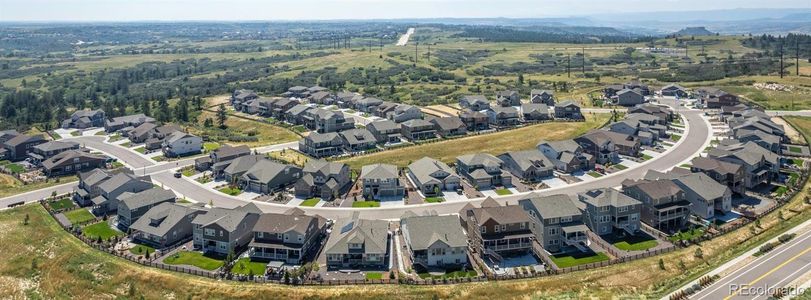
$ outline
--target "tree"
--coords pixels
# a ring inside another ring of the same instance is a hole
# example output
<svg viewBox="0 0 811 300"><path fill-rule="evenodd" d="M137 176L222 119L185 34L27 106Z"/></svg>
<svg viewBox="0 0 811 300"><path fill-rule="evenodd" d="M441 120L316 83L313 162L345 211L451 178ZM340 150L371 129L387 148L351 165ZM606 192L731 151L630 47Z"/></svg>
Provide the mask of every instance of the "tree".
<svg viewBox="0 0 811 300"><path fill-rule="evenodd" d="M210 118L206 118L204 121L204 127L208 128L213 127L213 120Z"/></svg>
<svg viewBox="0 0 811 300"><path fill-rule="evenodd" d="M23 225L27 225L29 224L29 220L30 220L29 214L25 214L23 222Z"/></svg>
<svg viewBox="0 0 811 300"><path fill-rule="evenodd" d="M145 250L145 255L143 256L147 259L150 259L150 253L148 249Z"/></svg>
<svg viewBox="0 0 811 300"><path fill-rule="evenodd" d="M218 125L221 129L225 129L226 127L225 123L227 119L227 116L225 106L222 102L218 107L217 114L217 119Z"/></svg>
<svg viewBox="0 0 811 300"><path fill-rule="evenodd" d="M695 250L694 255L696 258L703 259L703 251L700 247Z"/></svg>
<svg viewBox="0 0 811 300"><path fill-rule="evenodd" d="M662 270L666 270L665 264L663 259L660 258L658 264L659 262L659 268Z"/></svg>
<svg viewBox="0 0 811 300"><path fill-rule="evenodd" d="M520 84L524 84L524 78L523 74L519 73L518 78L518 83Z"/></svg>

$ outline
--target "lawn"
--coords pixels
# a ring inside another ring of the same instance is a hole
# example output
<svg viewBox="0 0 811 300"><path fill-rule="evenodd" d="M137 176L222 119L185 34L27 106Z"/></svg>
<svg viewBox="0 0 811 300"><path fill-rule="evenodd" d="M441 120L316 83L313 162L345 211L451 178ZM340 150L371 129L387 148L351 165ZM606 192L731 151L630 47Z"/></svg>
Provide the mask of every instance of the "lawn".
<svg viewBox="0 0 811 300"><path fill-rule="evenodd" d="M70 211L64 213L65 217L73 224L77 224L87 222L91 220L95 219L95 216L86 209L78 209Z"/></svg>
<svg viewBox="0 0 811 300"><path fill-rule="evenodd" d="M505 188L495 189L496 194L502 196L508 195L512 195L513 193L508 189Z"/></svg>
<svg viewBox="0 0 811 300"><path fill-rule="evenodd" d="M124 166L124 164L118 161L113 161L111 164L111 168L114 169L116 169Z"/></svg>
<svg viewBox="0 0 811 300"><path fill-rule="evenodd" d="M264 262L252 261L248 258L239 258L234 265L230 271L235 274L250 275L264 275L266 269L267 263Z"/></svg>
<svg viewBox="0 0 811 300"><path fill-rule="evenodd" d="M207 175L204 175L194 179L198 182L202 184L204 184L212 181L213 180L211 176Z"/></svg>
<svg viewBox="0 0 811 300"><path fill-rule="evenodd" d="M292 130L297 132L302 133L308 131L307 128L302 125L298 125L291 127Z"/></svg>
<svg viewBox="0 0 811 300"><path fill-rule="evenodd" d="M589 171L587 174L595 178L598 178L603 176L603 175L595 171Z"/></svg>
<svg viewBox="0 0 811 300"><path fill-rule="evenodd" d="M19 174L25 171L25 168L22 166L18 164L14 163L6 163L8 164L4 164L3 167L13 174Z"/></svg>
<svg viewBox="0 0 811 300"><path fill-rule="evenodd" d="M48 202L51 208L55 210L59 210L63 209L72 208L76 206L72 200L71 198L64 198L57 200Z"/></svg>
<svg viewBox="0 0 811 300"><path fill-rule="evenodd" d="M790 160L791 164L792 164L798 167L802 167L803 165L804 160L800 159L792 159Z"/></svg>
<svg viewBox="0 0 811 300"><path fill-rule="evenodd" d="M425 198L424 202L429 203L439 203L444 202L444 199L441 197L429 197Z"/></svg>
<svg viewBox="0 0 811 300"><path fill-rule="evenodd" d="M657 240L652 238L646 239L636 239L632 237L626 237L624 241L617 242L613 244L616 247L621 250L628 251L640 251L649 249L657 246L658 244Z"/></svg>
<svg viewBox="0 0 811 300"><path fill-rule="evenodd" d="M380 207L380 203L377 201L356 201L352 203L352 207L359 208L379 207Z"/></svg>
<svg viewBox="0 0 811 300"><path fill-rule="evenodd" d="M379 272L367 272L365 275L366 280L379 280L383 278L383 273Z"/></svg>
<svg viewBox="0 0 811 300"><path fill-rule="evenodd" d="M793 172L789 174L788 184L792 186L795 185L795 184L799 178L799 174Z"/></svg>
<svg viewBox="0 0 811 300"><path fill-rule="evenodd" d="M783 186L777 186L773 191L773 193L777 196L782 196L788 191L787 187Z"/></svg>
<svg viewBox="0 0 811 300"><path fill-rule="evenodd" d="M189 177L195 175L197 172L195 168L193 167L186 167L188 168L184 168L181 172L183 176Z"/></svg>
<svg viewBox="0 0 811 300"><path fill-rule="evenodd" d="M681 135L675 134L671 134L670 137L671 140L675 142L680 140L681 139Z"/></svg>
<svg viewBox="0 0 811 300"><path fill-rule="evenodd" d="M92 239L96 239L100 236L102 240L108 240L113 237L118 236L123 236L124 233L112 228L107 222L100 222L92 225L86 226L82 229L83 235L87 237Z"/></svg>
<svg viewBox="0 0 811 300"><path fill-rule="evenodd" d="M215 150L219 149L220 145L219 143L215 142L205 142L204 144L203 142L203 147L204 153L208 153Z"/></svg>
<svg viewBox="0 0 811 300"><path fill-rule="evenodd" d="M319 198L311 198L306 200L305 200L299 205L302 206L309 207L313 207L320 202L321 199Z"/></svg>
<svg viewBox="0 0 811 300"><path fill-rule="evenodd" d="M75 136L73 137L80 136L82 134L79 130L76 130L71 132L71 136Z"/></svg>
<svg viewBox="0 0 811 300"><path fill-rule="evenodd" d="M151 254L154 254L155 250L155 249L149 246L139 244L134 247L129 249L129 252L135 255L144 255L147 251Z"/></svg>
<svg viewBox="0 0 811 300"><path fill-rule="evenodd" d="M620 164L617 164L613 165L613 167L619 170L624 170L628 168L627 166Z"/></svg>
<svg viewBox="0 0 811 300"><path fill-rule="evenodd" d="M119 134L114 134L108 138L108 142L110 142L111 143L122 139L121 135Z"/></svg>
<svg viewBox="0 0 811 300"><path fill-rule="evenodd" d="M643 154L642 157L642 159L646 161L652 159L653 157L647 154Z"/></svg>
<svg viewBox="0 0 811 300"><path fill-rule="evenodd" d="M132 143L128 141L120 144L119 145L126 148L129 148L132 144Z"/></svg>
<svg viewBox="0 0 811 300"><path fill-rule="evenodd" d="M51 131L50 134L54 140L58 140L62 138L59 134L53 131Z"/></svg>
<svg viewBox="0 0 811 300"><path fill-rule="evenodd" d="M162 155L159 155L151 157L151 159L157 162L160 162L166 160L166 158Z"/></svg>
<svg viewBox="0 0 811 300"><path fill-rule="evenodd" d="M605 254L601 252L596 253L592 252L588 252L586 253L577 253L569 255L565 254L551 256L552 261L560 268L566 268L581 265L609 260L609 257Z"/></svg>
<svg viewBox="0 0 811 300"><path fill-rule="evenodd" d="M489 134L475 135L454 139L400 148L347 158L340 161L348 164L354 169L359 169L364 165L379 163L386 163L404 167L414 161L426 156L434 158L447 163L455 162L456 156L475 153L488 153L497 155L510 151L534 149L539 140L561 140L579 136L590 130L603 125L609 118L611 114L587 114L587 121L574 123L568 122L553 122L533 125L511 130L507 130Z"/></svg>
<svg viewBox="0 0 811 300"><path fill-rule="evenodd" d="M794 146L788 146L789 151L795 153L802 153L802 149L800 147Z"/></svg>
<svg viewBox="0 0 811 300"><path fill-rule="evenodd" d="M217 190L219 191L226 194L233 196L236 196L242 193L242 190L237 187L224 187Z"/></svg>
<svg viewBox="0 0 811 300"><path fill-rule="evenodd" d="M685 231L681 231L673 235L669 238L672 242L673 241L689 240L699 236L703 235L704 231L703 229L699 228L696 228Z"/></svg>
<svg viewBox="0 0 811 300"><path fill-rule="evenodd" d="M146 151L145 147L142 146L134 149L133 149L134 151L139 153L144 154Z"/></svg>
<svg viewBox="0 0 811 300"><path fill-rule="evenodd" d="M223 265L223 261L219 259L203 255L203 254L199 252L185 251L180 251L170 256L163 260L164 263L172 265L186 265L198 267L198 268L211 271L219 268Z"/></svg>

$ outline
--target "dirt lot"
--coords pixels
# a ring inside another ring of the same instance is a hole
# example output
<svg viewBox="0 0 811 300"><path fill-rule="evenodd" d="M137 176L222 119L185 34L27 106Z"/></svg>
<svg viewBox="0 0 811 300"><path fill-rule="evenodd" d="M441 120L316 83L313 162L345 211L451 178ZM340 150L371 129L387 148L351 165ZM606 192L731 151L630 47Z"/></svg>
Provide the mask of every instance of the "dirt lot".
<svg viewBox="0 0 811 300"><path fill-rule="evenodd" d="M785 129L786 136L790 139L792 143L797 144L804 144L804 142L800 135L800 134L795 128L790 125L781 117L774 117L770 119L778 124L782 125Z"/></svg>

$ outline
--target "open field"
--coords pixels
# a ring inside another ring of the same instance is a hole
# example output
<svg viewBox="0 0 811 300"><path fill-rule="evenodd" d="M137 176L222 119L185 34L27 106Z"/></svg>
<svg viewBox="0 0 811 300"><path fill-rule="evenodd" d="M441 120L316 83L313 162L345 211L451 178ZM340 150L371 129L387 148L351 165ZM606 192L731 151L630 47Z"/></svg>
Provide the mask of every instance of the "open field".
<svg viewBox="0 0 811 300"><path fill-rule="evenodd" d="M251 147L282 143L298 140L299 136L287 129L277 126L256 121L247 120L233 116L229 116L225 123L228 129L221 131L216 128L207 128L202 125L206 118L216 119L216 114L208 111L203 111L199 118L199 125L189 130L193 133L203 136L209 136L224 139L218 142L234 145L247 145ZM236 140L232 141L226 137L231 135L256 137L256 141L240 141Z"/></svg>
<svg viewBox="0 0 811 300"><path fill-rule="evenodd" d="M352 168L357 169L364 165L379 163L389 163L403 167L425 156L431 157L447 163L454 162L457 156L479 152L489 153L495 155L508 151L533 149L540 140L560 140L579 136L591 129L601 126L610 118L610 114L588 114L586 122L573 123L563 122L557 122L533 125L517 129L488 134L472 136L438 142L406 147L348 158L340 161L349 164Z"/></svg>

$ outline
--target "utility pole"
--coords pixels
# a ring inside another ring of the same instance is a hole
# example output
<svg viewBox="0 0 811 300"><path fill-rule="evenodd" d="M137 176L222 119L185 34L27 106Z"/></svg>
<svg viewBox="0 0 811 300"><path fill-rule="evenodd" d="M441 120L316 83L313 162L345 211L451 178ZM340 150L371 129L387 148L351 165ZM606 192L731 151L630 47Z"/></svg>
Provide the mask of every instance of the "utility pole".
<svg viewBox="0 0 811 300"><path fill-rule="evenodd" d="M429 43L427 53L428 62L430 65L430 59L431 53L430 49L430 45Z"/></svg>
<svg viewBox="0 0 811 300"><path fill-rule="evenodd" d="M582 73L585 74L585 46L583 46L582 51Z"/></svg>
<svg viewBox="0 0 811 300"><path fill-rule="evenodd" d="M798 76L800 75L799 70L799 39L798 37L795 41L795 57L796 61L795 64L796 72L796 76Z"/></svg>
<svg viewBox="0 0 811 300"><path fill-rule="evenodd" d="M780 78L783 78L784 66L784 58L783 43L781 43L780 46L780 68L779 72Z"/></svg>
<svg viewBox="0 0 811 300"><path fill-rule="evenodd" d="M415 42L415 63L414 61L415 67L418 61L418 42Z"/></svg>
<svg viewBox="0 0 811 300"><path fill-rule="evenodd" d="M382 36L379 38L380 49L381 53L383 49L383 45Z"/></svg>
<svg viewBox="0 0 811 300"><path fill-rule="evenodd" d="M346 38L347 43L346 46L347 44L347 49L351 49L351 38L352 37L348 36Z"/></svg>
<svg viewBox="0 0 811 300"><path fill-rule="evenodd" d="M567 77L571 78L570 65L570 55L571 54L567 53Z"/></svg>
<svg viewBox="0 0 811 300"><path fill-rule="evenodd" d="M371 54L372 50L372 42L370 39L368 42L368 48L370 49L368 49Z"/></svg>

